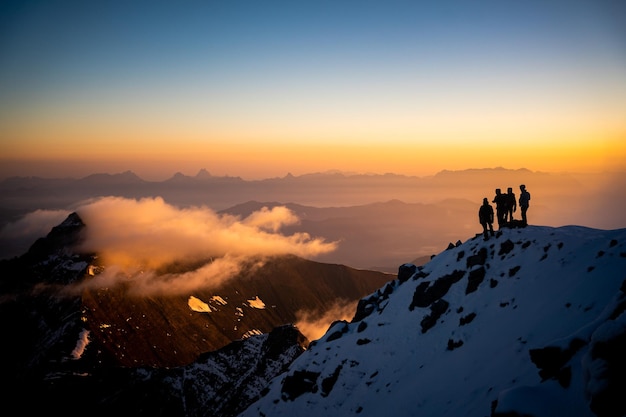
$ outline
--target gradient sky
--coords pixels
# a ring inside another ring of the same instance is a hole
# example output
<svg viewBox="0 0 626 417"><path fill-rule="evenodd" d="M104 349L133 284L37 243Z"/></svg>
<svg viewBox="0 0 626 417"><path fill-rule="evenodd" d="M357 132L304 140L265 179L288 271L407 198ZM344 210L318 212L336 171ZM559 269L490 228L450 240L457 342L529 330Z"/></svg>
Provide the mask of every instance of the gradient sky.
<svg viewBox="0 0 626 417"><path fill-rule="evenodd" d="M193 176L201 167L216 175L238 175L247 179L339 169L346 171L430 175L442 170L500 166L545 171L577 171L626 170L626 3L618 0L527 1L205 1L171 2L149 1L21 1L0 2L0 179L10 175L71 176L131 170L146 179L166 179L178 171Z"/></svg>

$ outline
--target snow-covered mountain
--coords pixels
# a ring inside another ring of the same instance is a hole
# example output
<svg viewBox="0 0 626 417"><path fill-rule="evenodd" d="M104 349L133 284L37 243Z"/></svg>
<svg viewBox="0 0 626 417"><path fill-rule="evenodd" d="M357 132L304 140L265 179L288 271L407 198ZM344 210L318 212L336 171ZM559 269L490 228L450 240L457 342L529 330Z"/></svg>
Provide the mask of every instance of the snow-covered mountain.
<svg viewBox="0 0 626 417"><path fill-rule="evenodd" d="M505 229L486 241L480 236L452 245L421 268L407 263L400 267L398 278L362 300L351 322L337 321L292 364L287 372L274 379L259 400L242 413L241 417L316 416L449 416L453 417L514 416L626 416L626 376L626 229L602 230L571 226L557 228L530 226L522 229Z"/></svg>

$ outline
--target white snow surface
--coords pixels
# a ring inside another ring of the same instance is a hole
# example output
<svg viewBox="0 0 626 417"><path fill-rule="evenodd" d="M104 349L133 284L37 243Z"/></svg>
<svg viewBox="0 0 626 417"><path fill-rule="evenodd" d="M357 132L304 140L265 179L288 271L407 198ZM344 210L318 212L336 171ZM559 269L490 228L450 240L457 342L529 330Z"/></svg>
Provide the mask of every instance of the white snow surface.
<svg viewBox="0 0 626 417"><path fill-rule="evenodd" d="M249 306L253 308L260 309L265 309L265 303L257 296L254 297L256 298L247 300Z"/></svg>
<svg viewBox="0 0 626 417"><path fill-rule="evenodd" d="M213 296L211 299L211 301L219 305L227 305L227 302L220 296Z"/></svg>
<svg viewBox="0 0 626 417"><path fill-rule="evenodd" d="M209 313L212 311L211 306L200 299L194 296L190 296L188 299L188 305L191 310L198 312L205 313Z"/></svg>
<svg viewBox="0 0 626 417"><path fill-rule="evenodd" d="M486 241L478 236L437 255L404 283L397 279L387 284L394 291L382 298L383 288L363 300L377 296L380 301L374 311L361 320L350 322L337 322L290 366L289 370L272 381L266 394L244 412L241 416L386 416L416 416L485 417L497 403L497 412L515 411L539 417L561 415L594 416L589 407L587 393L602 387L602 381L594 381L594 368L602 367L588 356L593 341L609 338L626 325L626 316L607 323L622 294L620 287L626 278L626 229L601 230L575 226L559 227L529 226L523 229L504 229L501 234ZM530 359L529 350L551 346L567 347L575 337L587 342L569 361L572 371L571 383L566 389L553 379L542 380L537 367ZM466 272L441 298L450 304L433 327L423 332L421 321L432 313L430 306L410 308L417 287L454 272ZM467 260L482 248L487 250L484 278L475 291L466 294L470 272L479 269L480 265L468 266ZM303 372L311 372L303 380L313 388L291 395L285 394L286 382ZM514 243L510 251L500 254L503 242ZM475 319L461 325L461 318L467 319L474 312Z"/></svg>
<svg viewBox="0 0 626 417"><path fill-rule="evenodd" d="M86 348L89 343L89 336L90 332L86 329L83 329L80 334L75 347L72 351L71 355L73 359L80 359L82 356Z"/></svg>

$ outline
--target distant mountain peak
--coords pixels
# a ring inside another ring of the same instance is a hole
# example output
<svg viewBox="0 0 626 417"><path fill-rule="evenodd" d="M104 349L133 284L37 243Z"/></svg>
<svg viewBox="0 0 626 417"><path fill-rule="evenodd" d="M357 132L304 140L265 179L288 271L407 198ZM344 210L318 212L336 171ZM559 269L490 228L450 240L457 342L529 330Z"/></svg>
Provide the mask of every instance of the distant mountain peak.
<svg viewBox="0 0 626 417"><path fill-rule="evenodd" d="M212 175L205 169L203 168L199 170L195 177L198 179L207 179L212 177Z"/></svg>
<svg viewBox="0 0 626 417"><path fill-rule="evenodd" d="M92 174L88 176L81 179L80 181L85 182L113 183L143 183L144 181L138 176L133 172L129 170L120 173L113 174L105 173L100 173Z"/></svg>
<svg viewBox="0 0 626 417"><path fill-rule="evenodd" d="M534 172L526 168L521 168L513 169L507 168L500 166L495 167L487 168L470 168L459 170L451 170L445 169L435 174L435 177L443 175L459 174L466 173L487 173L500 172L523 173L531 173Z"/></svg>
<svg viewBox="0 0 626 417"><path fill-rule="evenodd" d="M140 178L132 171L130 169L119 174L115 174L122 177L133 178Z"/></svg>
<svg viewBox="0 0 626 417"><path fill-rule="evenodd" d="M189 177L185 175L184 174L178 171L177 173L176 171L172 177L172 179L187 178Z"/></svg>

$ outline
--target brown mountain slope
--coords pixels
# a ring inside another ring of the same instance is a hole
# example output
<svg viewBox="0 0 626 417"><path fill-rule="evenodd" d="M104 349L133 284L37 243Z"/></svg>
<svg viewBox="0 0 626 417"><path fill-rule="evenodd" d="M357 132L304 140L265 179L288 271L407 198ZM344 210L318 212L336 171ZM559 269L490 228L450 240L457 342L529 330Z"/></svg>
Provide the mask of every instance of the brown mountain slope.
<svg viewBox="0 0 626 417"><path fill-rule="evenodd" d="M374 271L359 270L340 265L319 263L292 256L281 256L268 259L261 268L249 268L216 289L195 291L189 294L168 296L131 296L121 287L86 290L83 294L83 319L90 332L89 338L115 359L121 366L177 366L190 363L202 353L218 349L233 341L258 333L267 333L277 326L297 322L299 311L323 315L339 302L356 302L393 279L392 275Z"/></svg>

